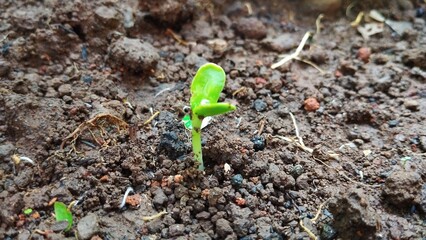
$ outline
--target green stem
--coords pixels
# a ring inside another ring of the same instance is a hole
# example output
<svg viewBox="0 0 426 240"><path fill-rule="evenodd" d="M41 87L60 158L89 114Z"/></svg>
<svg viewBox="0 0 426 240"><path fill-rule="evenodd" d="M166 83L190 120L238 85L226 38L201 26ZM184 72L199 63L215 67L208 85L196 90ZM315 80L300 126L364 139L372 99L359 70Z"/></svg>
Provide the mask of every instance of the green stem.
<svg viewBox="0 0 426 240"><path fill-rule="evenodd" d="M192 115L192 143L195 161L199 162L199 170L204 170L204 166L202 157L202 153L201 134L201 129L202 121L197 115L193 114Z"/></svg>

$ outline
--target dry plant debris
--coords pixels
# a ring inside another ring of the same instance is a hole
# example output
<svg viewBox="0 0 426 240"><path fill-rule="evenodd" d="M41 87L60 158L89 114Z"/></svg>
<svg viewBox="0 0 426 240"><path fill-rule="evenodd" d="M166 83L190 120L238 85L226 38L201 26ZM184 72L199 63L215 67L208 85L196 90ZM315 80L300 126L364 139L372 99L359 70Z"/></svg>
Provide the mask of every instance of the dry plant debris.
<svg viewBox="0 0 426 240"><path fill-rule="evenodd" d="M111 137L108 130L112 128L116 128L117 133L120 134L124 131L128 129L128 124L121 119L113 115L106 113L102 113L87 121L81 124L70 134L64 139L61 145L62 150L69 141L74 151L78 152L75 145L78 138L84 134L89 133L93 140L100 146L105 147L115 144L115 138Z"/></svg>

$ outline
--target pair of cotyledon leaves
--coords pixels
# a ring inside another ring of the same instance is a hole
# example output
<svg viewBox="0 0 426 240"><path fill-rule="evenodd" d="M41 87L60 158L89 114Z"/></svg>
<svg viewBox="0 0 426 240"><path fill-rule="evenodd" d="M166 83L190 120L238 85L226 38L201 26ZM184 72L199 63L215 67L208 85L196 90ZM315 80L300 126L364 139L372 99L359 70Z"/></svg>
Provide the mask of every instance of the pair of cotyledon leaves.
<svg viewBox="0 0 426 240"><path fill-rule="evenodd" d="M228 103L219 103L217 102L224 87L226 79L225 71L219 66L215 64L211 63L207 63L200 67L195 76L191 85L191 96L190 103L192 112L200 118L218 115L226 113L234 110L237 108L233 105Z"/></svg>

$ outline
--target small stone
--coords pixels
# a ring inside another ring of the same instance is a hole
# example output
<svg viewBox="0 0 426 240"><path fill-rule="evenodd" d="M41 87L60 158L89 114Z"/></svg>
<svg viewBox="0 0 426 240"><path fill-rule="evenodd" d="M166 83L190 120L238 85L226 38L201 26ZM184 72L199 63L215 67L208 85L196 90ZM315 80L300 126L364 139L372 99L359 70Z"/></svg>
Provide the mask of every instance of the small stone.
<svg viewBox="0 0 426 240"><path fill-rule="evenodd" d="M60 232L65 231L63 230L67 229L69 223L67 222L69 221L57 221L59 222L55 222L51 227L50 230L54 231L52 232L58 232L56 233Z"/></svg>
<svg viewBox="0 0 426 240"><path fill-rule="evenodd" d="M257 136L254 136L251 140L253 143L253 149L256 151L260 151L264 150L266 144L265 143L265 139L261 136L255 135Z"/></svg>
<svg viewBox="0 0 426 240"><path fill-rule="evenodd" d="M321 235L321 239L326 240L332 240L336 238L337 232L334 228L327 224L324 224L322 227L320 237Z"/></svg>
<svg viewBox="0 0 426 240"><path fill-rule="evenodd" d="M249 18L240 18L236 24L235 28L236 32L246 38L259 39L266 37L267 33L265 25L259 20L257 18L251 17Z"/></svg>
<svg viewBox="0 0 426 240"><path fill-rule="evenodd" d="M196 216L197 219L202 220L209 220L211 216L211 214L210 213L206 211L201 211L203 212L198 213Z"/></svg>
<svg viewBox="0 0 426 240"><path fill-rule="evenodd" d="M358 146L360 146L364 144L364 141L361 139L354 139L353 142L354 143Z"/></svg>
<svg viewBox="0 0 426 240"><path fill-rule="evenodd" d="M320 107L320 105L317 99L312 97L307 99L304 102L304 109L307 111L315 111L319 109Z"/></svg>
<svg viewBox="0 0 426 240"><path fill-rule="evenodd" d="M419 7L417 8L416 9L415 16L416 18L420 18L424 16L425 14L425 9L423 7Z"/></svg>
<svg viewBox="0 0 426 240"><path fill-rule="evenodd" d="M297 164L293 166L290 169L290 174L295 178L299 177L302 173L303 175L304 170L303 166L299 164Z"/></svg>
<svg viewBox="0 0 426 240"><path fill-rule="evenodd" d="M273 38L268 38L263 40L262 43L267 48L277 52L283 52L288 51L298 46L299 42L299 41L295 36L293 33L285 33Z"/></svg>
<svg viewBox="0 0 426 240"><path fill-rule="evenodd" d="M211 240L211 237L206 233L198 233L193 236L193 240Z"/></svg>
<svg viewBox="0 0 426 240"><path fill-rule="evenodd" d="M167 197L161 188L157 188L154 192L153 204L157 206L161 206L167 203L168 199Z"/></svg>
<svg viewBox="0 0 426 240"><path fill-rule="evenodd" d="M362 60L364 63L368 63L369 61L369 60L371 53L371 48L365 47L363 47L358 50L357 55L358 59Z"/></svg>
<svg viewBox="0 0 426 240"><path fill-rule="evenodd" d="M100 23L109 28L117 28L121 21L121 13L120 13L113 7L108 7L103 5L99 7L94 11L96 17Z"/></svg>
<svg viewBox="0 0 426 240"><path fill-rule="evenodd" d="M249 230L249 229L253 224L252 222L247 219L235 219L237 220L233 221L233 224L235 232L239 237L245 236L248 234Z"/></svg>
<svg viewBox="0 0 426 240"><path fill-rule="evenodd" d="M70 96L72 91L72 87L71 84L62 84L58 89L58 90L60 97L66 96Z"/></svg>
<svg viewBox="0 0 426 240"><path fill-rule="evenodd" d="M412 111L418 111L419 109L419 102L416 100L409 99L404 101L404 106L408 109Z"/></svg>
<svg viewBox="0 0 426 240"><path fill-rule="evenodd" d="M13 144L9 143L5 143L0 145L0 158L6 158L8 156L12 155L13 151L15 148L15 146Z"/></svg>
<svg viewBox="0 0 426 240"><path fill-rule="evenodd" d="M233 230L231 226L229 221L225 219L221 218L216 221L216 231L219 236L223 238L227 237L227 236L232 234L233 232Z"/></svg>
<svg viewBox="0 0 426 240"><path fill-rule="evenodd" d="M398 120L389 120L388 122L388 126L391 128L398 126L399 122Z"/></svg>
<svg viewBox="0 0 426 240"><path fill-rule="evenodd" d="M233 185L237 187L240 187L243 181L243 176L241 174L238 174L234 175L231 179L232 186Z"/></svg>
<svg viewBox="0 0 426 240"><path fill-rule="evenodd" d="M410 67L412 67L416 66L420 68L426 68L426 49L422 48L419 48L415 49L411 49L404 51L403 55L402 56L402 62L406 65Z"/></svg>
<svg viewBox="0 0 426 240"><path fill-rule="evenodd" d="M169 236L174 237L183 235L185 230L185 225L183 224L174 224L169 227Z"/></svg>
<svg viewBox="0 0 426 240"><path fill-rule="evenodd" d="M216 39L208 40L207 43L212 49L214 53L220 56L224 54L227 51L228 47L228 42L223 39L218 39L218 38Z"/></svg>
<svg viewBox="0 0 426 240"><path fill-rule="evenodd" d="M8 75L10 71L10 63L7 61L1 58L0 59L0 77L4 77Z"/></svg>
<svg viewBox="0 0 426 240"><path fill-rule="evenodd" d="M99 223L97 215L93 213L89 213L88 215L79 220L78 224L77 225L77 230L79 239L86 240L90 239L93 236L99 233L100 232Z"/></svg>
<svg viewBox="0 0 426 240"><path fill-rule="evenodd" d="M259 112L265 111L268 105L264 100L260 99L256 99L253 104L254 109Z"/></svg>

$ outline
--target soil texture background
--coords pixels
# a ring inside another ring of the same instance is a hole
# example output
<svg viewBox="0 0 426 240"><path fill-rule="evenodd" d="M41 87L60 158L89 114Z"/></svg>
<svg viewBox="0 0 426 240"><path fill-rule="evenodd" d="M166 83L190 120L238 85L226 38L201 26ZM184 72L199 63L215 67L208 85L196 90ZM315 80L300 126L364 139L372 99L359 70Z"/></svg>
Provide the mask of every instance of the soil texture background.
<svg viewBox="0 0 426 240"><path fill-rule="evenodd" d="M345 239L426 239L426 23L425 2L404 0L384 1L225 1L221 0L97 1L0 1L0 239ZM202 131L203 153L206 169L198 172L191 150L191 135L182 122L184 107L189 105L191 81L198 68L209 61L224 67L228 80L219 100L237 105L236 111L213 119ZM66 232L67 224L55 220L53 204L56 200L69 205L73 216L72 229ZM273 65L287 55L295 52L307 32L311 34L297 57L279 66ZM385 18L385 22L378 21L371 9Z"/></svg>

